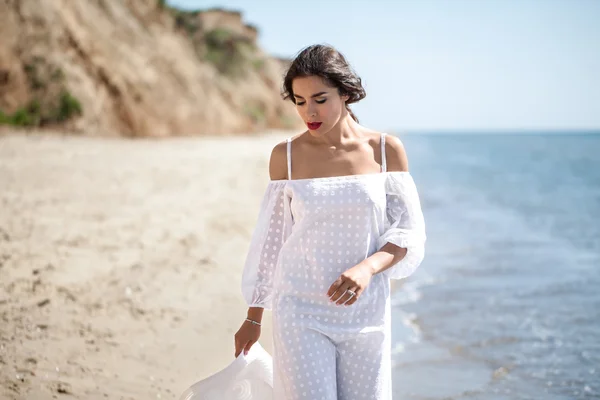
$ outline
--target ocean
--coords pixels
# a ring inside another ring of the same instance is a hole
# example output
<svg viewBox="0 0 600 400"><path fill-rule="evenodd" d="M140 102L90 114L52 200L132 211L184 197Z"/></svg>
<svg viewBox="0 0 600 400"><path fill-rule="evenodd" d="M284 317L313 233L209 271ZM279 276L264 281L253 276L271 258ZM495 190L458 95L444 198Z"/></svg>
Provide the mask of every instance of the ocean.
<svg viewBox="0 0 600 400"><path fill-rule="evenodd" d="M393 399L444 400L600 399L600 134L566 134L435 134L401 136L407 151L411 172L419 189L428 235L425 259L417 272L398 286L393 295Z"/></svg>

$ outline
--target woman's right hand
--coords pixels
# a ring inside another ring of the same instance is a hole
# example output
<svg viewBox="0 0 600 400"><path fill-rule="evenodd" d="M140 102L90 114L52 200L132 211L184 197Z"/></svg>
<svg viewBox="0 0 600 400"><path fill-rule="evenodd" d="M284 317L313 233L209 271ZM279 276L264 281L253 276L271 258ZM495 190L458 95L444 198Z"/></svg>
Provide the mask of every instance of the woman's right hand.
<svg viewBox="0 0 600 400"><path fill-rule="evenodd" d="M240 328L236 333L234 337L235 341L235 357L237 358L240 353L244 350L244 354L247 354L253 344L257 342L260 336L261 332L261 326L252 323L248 321L244 321Z"/></svg>

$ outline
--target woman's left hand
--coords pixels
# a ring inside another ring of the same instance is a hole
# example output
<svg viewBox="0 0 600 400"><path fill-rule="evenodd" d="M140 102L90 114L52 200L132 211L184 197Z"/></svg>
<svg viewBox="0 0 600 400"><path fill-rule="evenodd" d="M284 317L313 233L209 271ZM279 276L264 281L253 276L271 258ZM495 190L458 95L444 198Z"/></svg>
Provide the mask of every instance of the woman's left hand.
<svg viewBox="0 0 600 400"><path fill-rule="evenodd" d="M373 275L372 269L367 264L357 264L357 265L345 271L330 287L327 294L332 302L336 302L337 305L345 304L347 306L354 304L368 286ZM353 296L351 292L357 293Z"/></svg>

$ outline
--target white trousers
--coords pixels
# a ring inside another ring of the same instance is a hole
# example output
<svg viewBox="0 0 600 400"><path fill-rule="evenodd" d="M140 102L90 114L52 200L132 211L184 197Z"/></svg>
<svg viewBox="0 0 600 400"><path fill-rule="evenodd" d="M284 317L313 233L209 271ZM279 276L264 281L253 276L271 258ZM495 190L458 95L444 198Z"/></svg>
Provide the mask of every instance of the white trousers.
<svg viewBox="0 0 600 400"><path fill-rule="evenodd" d="M273 356L274 366L274 398L278 400L391 400L390 335L388 329L383 329L349 335L327 334L308 327L282 327L274 314L274 352Z"/></svg>

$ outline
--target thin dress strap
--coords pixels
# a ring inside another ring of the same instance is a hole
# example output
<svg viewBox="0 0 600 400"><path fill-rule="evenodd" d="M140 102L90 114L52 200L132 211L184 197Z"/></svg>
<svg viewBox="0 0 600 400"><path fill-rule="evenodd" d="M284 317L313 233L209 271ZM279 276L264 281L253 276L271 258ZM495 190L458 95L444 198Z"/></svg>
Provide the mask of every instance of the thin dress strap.
<svg viewBox="0 0 600 400"><path fill-rule="evenodd" d="M290 181L291 179L291 138L287 138L287 176Z"/></svg>
<svg viewBox="0 0 600 400"><path fill-rule="evenodd" d="M387 170L386 160L385 143L385 139L386 133L382 133L381 136L381 157L382 161L381 166L382 172L386 172Z"/></svg>

